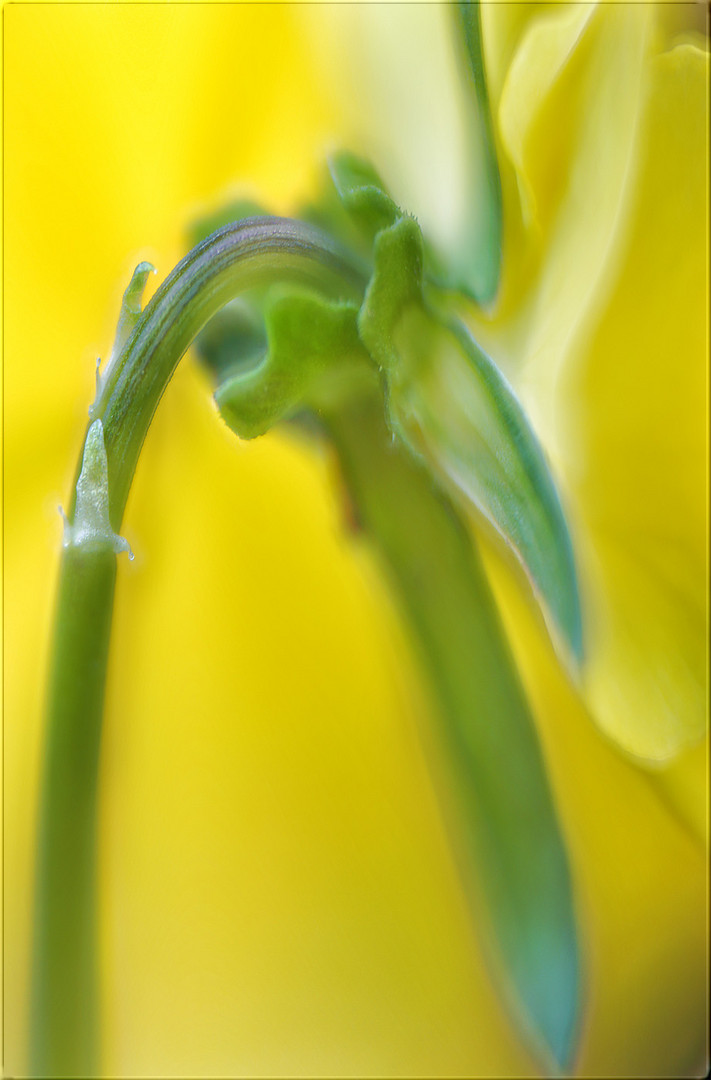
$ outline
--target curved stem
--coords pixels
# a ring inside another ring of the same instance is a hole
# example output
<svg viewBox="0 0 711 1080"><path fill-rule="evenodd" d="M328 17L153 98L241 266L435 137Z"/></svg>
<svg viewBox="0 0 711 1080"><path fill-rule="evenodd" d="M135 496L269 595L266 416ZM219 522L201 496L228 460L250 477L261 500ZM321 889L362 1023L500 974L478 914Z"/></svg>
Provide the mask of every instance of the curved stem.
<svg viewBox="0 0 711 1080"><path fill-rule="evenodd" d="M71 501L60 570L47 709L47 735L38 839L30 1053L30 1073L39 1076L97 1076L100 1072L97 962L95 953L96 819L100 737L116 569L117 536L138 457L154 412L177 363L201 328L223 305L246 288L277 280L301 280L350 298L365 286L360 269L332 240L313 227L286 219L257 218L226 226L196 247L178 264L138 318L131 336L102 376Z"/></svg>
<svg viewBox="0 0 711 1080"><path fill-rule="evenodd" d="M320 230L295 220L265 217L249 219L223 227L194 248L174 269L144 310L125 348L103 377L101 391L91 411L92 418L102 418L106 443L111 524L118 531L138 456L157 404L178 362L203 326L219 309L245 289L277 280L300 280L332 292L339 288L350 298L361 295L366 283L365 274L349 253Z"/></svg>

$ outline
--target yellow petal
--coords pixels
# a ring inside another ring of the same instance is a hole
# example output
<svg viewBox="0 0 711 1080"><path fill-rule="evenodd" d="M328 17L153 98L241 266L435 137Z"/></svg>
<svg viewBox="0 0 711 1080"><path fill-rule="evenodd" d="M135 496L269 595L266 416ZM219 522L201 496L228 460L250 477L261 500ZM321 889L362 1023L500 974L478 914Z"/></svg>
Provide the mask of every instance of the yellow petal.
<svg viewBox="0 0 711 1080"><path fill-rule="evenodd" d="M660 46L670 38L666 21L650 5L600 5L593 9L567 5L525 25L505 73L498 116L501 141L514 168L517 187L505 186L507 235L501 307L492 320L478 319L476 332L511 376L557 471L569 511L583 590L587 661L583 673L584 691L596 722L627 751L649 761L664 761L703 736L705 720L706 595L705 555L706 425L706 198L707 55L688 42L663 54ZM486 10L493 28L498 12Z"/></svg>
<svg viewBox="0 0 711 1080"><path fill-rule="evenodd" d="M609 299L599 320L567 365L557 404L565 416L568 481L591 545L589 578L590 648L584 683L598 723L630 752L652 760L664 760L700 738L704 730L707 647L706 517L707 463L706 421L707 291L706 213L707 56L693 46L680 46L653 59L645 102L645 116L625 236L621 237L619 267Z"/></svg>
<svg viewBox="0 0 711 1080"><path fill-rule="evenodd" d="M554 392L561 365L568 363L571 345L587 321L594 319L606 295L617 258L616 240L638 128L649 17L648 6L560 4L526 24L506 73L496 117L501 146L505 201L505 230L502 287L499 305L491 320L478 319L478 328L501 365L511 374L551 454L559 456ZM486 13L493 28L500 8Z"/></svg>
<svg viewBox="0 0 711 1080"><path fill-rule="evenodd" d="M708 847L709 748L707 735L704 741L680 754L677 759L663 767L650 773L648 778L670 809L697 839L702 846Z"/></svg>

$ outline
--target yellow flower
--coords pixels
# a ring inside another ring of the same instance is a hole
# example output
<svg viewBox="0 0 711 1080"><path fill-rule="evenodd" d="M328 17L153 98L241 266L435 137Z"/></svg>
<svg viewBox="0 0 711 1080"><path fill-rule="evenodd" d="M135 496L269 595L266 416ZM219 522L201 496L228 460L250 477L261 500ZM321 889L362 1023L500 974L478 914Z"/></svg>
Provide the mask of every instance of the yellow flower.
<svg viewBox="0 0 711 1080"><path fill-rule="evenodd" d="M537 1072L490 984L461 894L418 735L429 706L381 582L367 555L343 544L327 466L310 451L279 436L240 446L218 421L203 378L187 360L164 397L142 456L124 526L137 560L120 566L101 773L101 952L106 1074L112 1075L437 1074L521 1076ZM591 639L584 697L599 723L632 752L660 760L696 736L694 650L699 648L701 471L697 313L703 277L693 264L705 213L699 181L702 57L695 45L668 50L652 12L486 9L486 47L505 170L506 245L500 306L477 330L515 380L563 482L602 641ZM6 162L5 462L6 534L6 1070L21 1075L25 1060L34 817L41 742L42 668L62 528L54 505L66 498L92 392L94 354L108 350L118 297L134 263L147 256L164 275L181 254L184 223L202 206L239 180L277 211L289 211L331 141L365 149L373 114L340 105L337 80L316 65L329 17L345 32L346 12L260 6L30 6L5 10ZM555 657L519 582L492 549L488 558L538 721L573 861L588 982L580 1071L585 1075L673 1073L699 1065L704 1039L705 862L688 787L700 788L688 756L655 778L601 737ZM437 26L434 8L388 13L406 31ZM427 198L402 200L426 219ZM671 726L658 702L675 700ZM594 151L610 144L604 168Z"/></svg>

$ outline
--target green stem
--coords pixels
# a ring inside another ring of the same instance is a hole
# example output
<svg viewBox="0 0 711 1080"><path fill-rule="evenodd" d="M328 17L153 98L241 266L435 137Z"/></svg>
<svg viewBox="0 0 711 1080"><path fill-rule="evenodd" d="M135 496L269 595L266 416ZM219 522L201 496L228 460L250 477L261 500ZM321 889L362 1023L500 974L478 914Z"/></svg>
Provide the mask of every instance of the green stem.
<svg viewBox="0 0 711 1080"><path fill-rule="evenodd" d="M96 819L100 736L116 569L117 537L133 474L152 416L176 365L204 324L228 301L247 288L277 280L304 281L348 297L357 296L364 284L359 269L334 242L312 227L285 219L261 218L226 226L191 251L176 267L137 319L133 332L102 378L70 507L60 570L46 719L47 729L38 837L30 1049L30 1072L37 1076L97 1076L100 1071L96 937Z"/></svg>
<svg viewBox="0 0 711 1080"><path fill-rule="evenodd" d="M481 936L490 949L518 1021L524 1023L539 1051L563 1068L570 1062L579 1008L579 966L570 874L536 732L477 549L447 499L436 489L428 472L389 434L383 415L382 401L374 397L340 409L329 426L358 519L383 560L436 695L440 743L453 783L443 789L454 794L451 821L457 825L454 837L469 896L484 892L487 905L476 904L476 923L488 914L490 932Z"/></svg>
<svg viewBox="0 0 711 1080"><path fill-rule="evenodd" d="M195 247L174 269L147 306L119 358L108 370L90 416L103 420L108 462L110 517L113 528L118 531L140 450L155 410L177 364L200 330L219 309L245 289L280 280L301 281L329 292L339 290L351 299L361 295L366 281L360 266L353 262L353 257L319 229L291 219L266 218L249 219L226 226Z"/></svg>
<svg viewBox="0 0 711 1080"><path fill-rule="evenodd" d="M69 546L62 557L57 604L57 629L50 677L45 768L38 846L37 867L30 1075L96 1076L97 1054L97 977L95 948L95 872L97 782L102 709L117 559L110 544L86 549Z"/></svg>

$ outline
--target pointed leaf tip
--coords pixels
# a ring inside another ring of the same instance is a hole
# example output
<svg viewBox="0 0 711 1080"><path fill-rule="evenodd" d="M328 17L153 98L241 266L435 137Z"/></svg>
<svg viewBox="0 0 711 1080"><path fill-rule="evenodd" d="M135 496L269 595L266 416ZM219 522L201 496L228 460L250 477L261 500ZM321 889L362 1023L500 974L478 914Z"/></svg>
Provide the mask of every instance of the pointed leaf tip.
<svg viewBox="0 0 711 1080"><path fill-rule="evenodd" d="M143 261L136 266L129 283L124 292L122 302L115 339L109 361L109 365L131 336L142 310L142 300L147 280L151 273L156 274L156 268L149 262ZM105 379L106 372L102 375Z"/></svg>
<svg viewBox="0 0 711 1080"><path fill-rule="evenodd" d="M123 302L123 306L129 311L133 313L140 313L143 295L148 277L152 274L158 273L155 266L147 261L142 261L135 268L130 281L124 293Z"/></svg>

